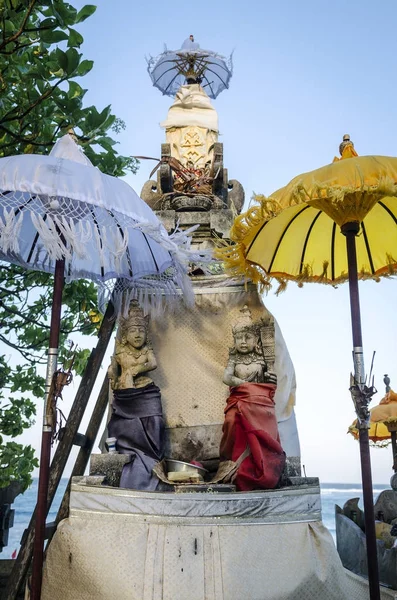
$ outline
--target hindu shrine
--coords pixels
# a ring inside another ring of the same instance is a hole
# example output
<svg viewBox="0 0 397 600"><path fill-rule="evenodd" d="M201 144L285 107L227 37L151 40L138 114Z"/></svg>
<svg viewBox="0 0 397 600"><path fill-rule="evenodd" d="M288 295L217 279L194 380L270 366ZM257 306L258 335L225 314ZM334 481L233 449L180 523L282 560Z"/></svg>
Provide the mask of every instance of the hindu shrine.
<svg viewBox="0 0 397 600"><path fill-rule="evenodd" d="M191 263L190 276L194 291L193 307L178 302L149 317L135 300L119 321L113 356L108 367L110 411L103 454L92 454L90 476L73 479L68 518L60 523L46 559L43 599L96 598L223 600L281 600L287 598L362 599L361 585L347 580L329 532L322 524L319 479L301 477L299 436L295 417L296 383L294 367L277 320L267 309L255 284L235 279L226 273L221 260ZM176 52L168 50L148 62L148 71L154 85L174 99L162 124L165 139L161 147L161 158L141 190L141 197L158 215L169 233L191 230L193 247L208 251L230 241L229 232L245 201L244 190L235 173L229 177L222 144L219 140L218 114L211 100L230 86L232 60L202 49L191 35Z"/></svg>

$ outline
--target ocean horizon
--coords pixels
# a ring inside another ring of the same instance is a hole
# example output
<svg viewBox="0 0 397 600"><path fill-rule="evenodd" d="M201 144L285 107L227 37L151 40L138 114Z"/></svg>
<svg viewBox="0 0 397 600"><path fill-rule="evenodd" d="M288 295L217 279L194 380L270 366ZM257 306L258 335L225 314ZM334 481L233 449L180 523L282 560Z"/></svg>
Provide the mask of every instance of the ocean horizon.
<svg viewBox="0 0 397 600"><path fill-rule="evenodd" d="M20 541L24 531L28 526L36 503L37 495L38 478L34 478L32 485L21 495L17 497L12 507L15 511L14 522L14 526L10 529L8 545L3 550L0 554L0 558L5 559L10 558L18 552L20 545ZM341 483L330 482L326 483L320 483L321 492L322 518L324 524L329 530L335 542L335 503L342 508L345 502L354 497L360 497L360 506L363 507L362 498L362 487L360 483ZM59 506L69 479L64 477L61 481L56 495L47 520L50 522L55 519L57 512ZM390 489L390 484L373 484L374 499L376 499L380 492L386 489Z"/></svg>

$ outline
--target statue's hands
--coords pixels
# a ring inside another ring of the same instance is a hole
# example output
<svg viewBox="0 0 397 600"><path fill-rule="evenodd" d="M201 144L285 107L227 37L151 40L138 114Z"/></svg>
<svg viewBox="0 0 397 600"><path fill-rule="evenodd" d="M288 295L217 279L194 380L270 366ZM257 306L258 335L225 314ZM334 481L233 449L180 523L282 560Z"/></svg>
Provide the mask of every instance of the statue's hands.
<svg viewBox="0 0 397 600"><path fill-rule="evenodd" d="M241 379L242 383L247 382L252 382L257 381L257 377L259 373L256 371L252 373L251 372L251 376L250 374L245 381Z"/></svg>
<svg viewBox="0 0 397 600"><path fill-rule="evenodd" d="M271 383L277 385L277 377L276 373L269 371L265 373L265 379L264 377L265 383Z"/></svg>
<svg viewBox="0 0 397 600"><path fill-rule="evenodd" d="M139 365L137 365L132 367L131 367L130 371L132 376L135 377L140 373L142 372L142 370Z"/></svg>

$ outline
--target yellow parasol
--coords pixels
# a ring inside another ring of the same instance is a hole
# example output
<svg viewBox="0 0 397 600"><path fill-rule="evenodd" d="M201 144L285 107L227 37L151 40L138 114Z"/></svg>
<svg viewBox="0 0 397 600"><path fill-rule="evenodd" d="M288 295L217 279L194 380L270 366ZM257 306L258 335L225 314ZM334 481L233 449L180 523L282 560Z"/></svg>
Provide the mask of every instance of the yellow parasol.
<svg viewBox="0 0 397 600"><path fill-rule="evenodd" d="M368 432L369 424L368 402L375 391L366 385L363 357L358 279L376 278L393 275L397 268L397 158L378 156L358 156L350 139L346 134L340 147L341 159L314 171L300 175L268 198L257 196L258 203L236 219L231 234L234 244L218 251L231 275L242 276L269 288L273 277L280 283L280 290L285 287L287 280L294 280L300 284L314 282L336 284L348 279L352 320L354 372L350 388L358 419L367 547L368 570L371 600L380 600Z"/></svg>
<svg viewBox="0 0 397 600"><path fill-rule="evenodd" d="M368 431L369 438L373 445L381 447L388 445L391 441L392 445L393 461L393 471L397 472L397 444L396 440L397 424L397 394L393 390L389 390L378 405L377 405L370 410L370 427ZM356 419L348 429L348 432L352 434L355 439L359 439L358 421Z"/></svg>
<svg viewBox="0 0 397 600"><path fill-rule="evenodd" d="M356 240L358 277L362 279L389 276L395 272L397 264L397 158L378 156L353 156L346 160L351 154L351 141L343 150L342 159L314 171L295 177L288 185L268 197L255 196L256 204L236 219L231 232L231 237L235 244L220 251L226 266L233 274L247 277L268 287L271 277L281 281L283 288L286 280L294 280L299 283L316 282L335 284L348 280L348 265L345 234L340 230L349 227L349 223L361 224L361 233Z"/></svg>

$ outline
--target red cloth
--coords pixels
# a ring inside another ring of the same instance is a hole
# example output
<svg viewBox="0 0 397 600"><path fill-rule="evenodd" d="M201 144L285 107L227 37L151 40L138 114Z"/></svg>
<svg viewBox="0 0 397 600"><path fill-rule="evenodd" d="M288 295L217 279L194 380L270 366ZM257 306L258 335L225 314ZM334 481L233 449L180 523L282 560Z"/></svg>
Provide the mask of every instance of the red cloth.
<svg viewBox="0 0 397 600"><path fill-rule="evenodd" d="M274 397L276 386L272 384L245 383L238 386L230 388L230 395L227 401L220 451L221 460L237 460L248 446L251 454L241 463L234 482L239 490L246 491L257 489L271 489L277 486L285 465L285 454L280 444L275 410Z"/></svg>

